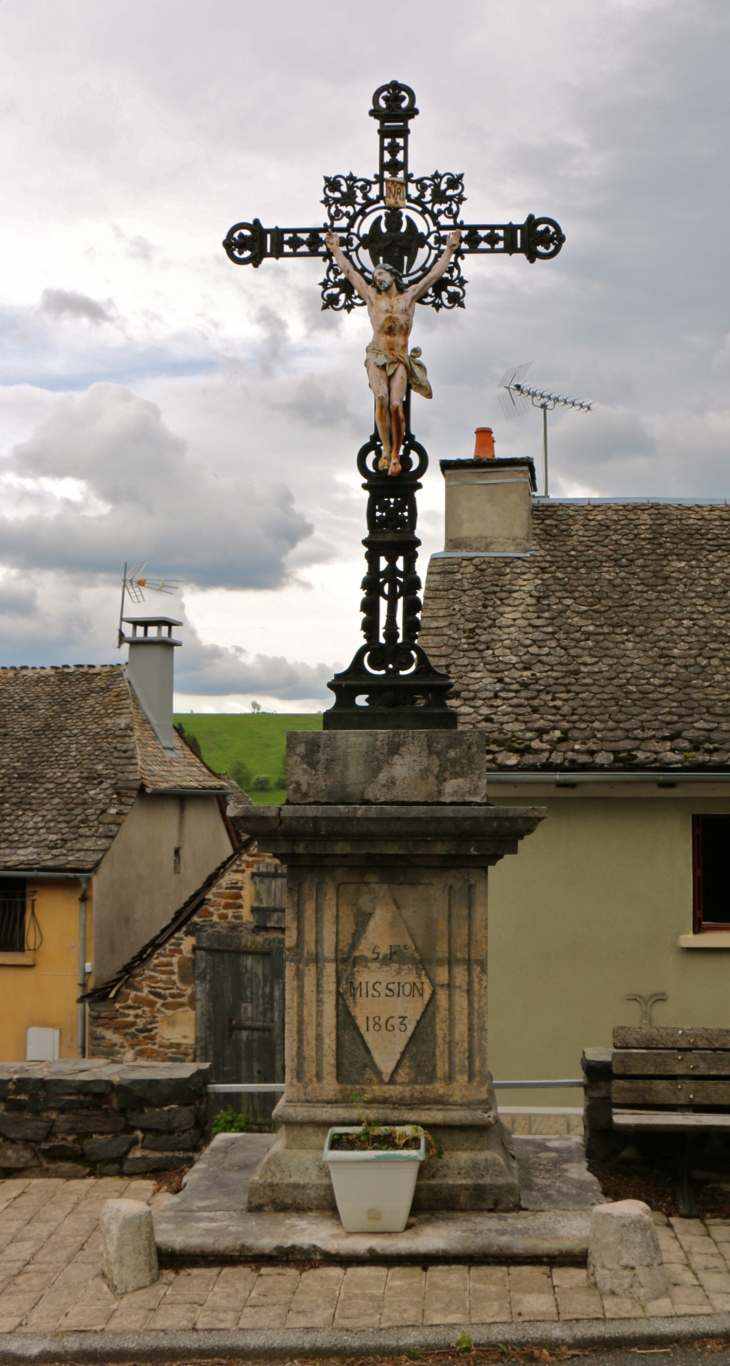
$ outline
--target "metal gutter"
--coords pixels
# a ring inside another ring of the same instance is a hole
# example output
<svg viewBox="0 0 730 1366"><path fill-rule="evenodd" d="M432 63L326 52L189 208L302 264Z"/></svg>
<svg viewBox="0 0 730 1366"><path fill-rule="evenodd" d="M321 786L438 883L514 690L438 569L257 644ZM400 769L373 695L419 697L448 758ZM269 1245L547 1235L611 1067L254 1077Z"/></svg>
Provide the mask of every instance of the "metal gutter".
<svg viewBox="0 0 730 1366"><path fill-rule="evenodd" d="M22 877L33 880L51 880L68 879L79 880L92 877L97 869L87 870L80 870L76 872L67 871L29 870L21 868L7 868L0 870L0 877Z"/></svg>
<svg viewBox="0 0 730 1366"><path fill-rule="evenodd" d="M88 889L91 875L82 875L80 879L81 887L78 900L79 904L79 936L78 986L83 994L86 987L86 934ZM77 1051L79 1059L86 1056L86 1004L82 1001L77 1002Z"/></svg>
<svg viewBox="0 0 730 1366"><path fill-rule="evenodd" d="M533 501L548 504L588 505L595 504L660 504L694 506L728 506L728 499L719 498L677 497L653 495L621 496L551 497L547 498L543 495L533 494Z"/></svg>
<svg viewBox="0 0 730 1366"><path fill-rule="evenodd" d="M593 772L511 772L487 770L487 783L515 784L520 783L552 783L558 786L572 786L589 783L650 783L665 786L681 783L730 783L730 770L716 773L679 771Z"/></svg>
<svg viewBox="0 0 730 1366"><path fill-rule="evenodd" d="M195 796L222 796L232 791L229 787L205 788L154 788L143 785L142 790L147 795L162 795L182 797Z"/></svg>

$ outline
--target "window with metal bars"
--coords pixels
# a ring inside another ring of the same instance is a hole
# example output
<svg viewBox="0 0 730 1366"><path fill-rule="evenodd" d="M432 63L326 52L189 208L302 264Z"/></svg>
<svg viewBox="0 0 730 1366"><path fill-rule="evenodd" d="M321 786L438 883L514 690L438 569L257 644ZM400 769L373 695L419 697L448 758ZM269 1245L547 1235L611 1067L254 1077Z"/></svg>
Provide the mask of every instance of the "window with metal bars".
<svg viewBox="0 0 730 1366"><path fill-rule="evenodd" d="M35 912L35 897L28 897L25 879L17 878L2 878L0 882L0 952L7 953L35 952L42 945L43 937Z"/></svg>
<svg viewBox="0 0 730 1366"><path fill-rule="evenodd" d="M730 815L702 815L692 817L693 835L694 911L693 928L695 934L716 930L730 930Z"/></svg>

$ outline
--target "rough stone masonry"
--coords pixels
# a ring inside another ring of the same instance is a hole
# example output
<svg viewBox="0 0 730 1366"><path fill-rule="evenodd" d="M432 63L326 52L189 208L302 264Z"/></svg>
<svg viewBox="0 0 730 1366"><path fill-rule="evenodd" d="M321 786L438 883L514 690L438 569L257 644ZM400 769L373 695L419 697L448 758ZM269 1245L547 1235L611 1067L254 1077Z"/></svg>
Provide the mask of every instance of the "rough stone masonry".
<svg viewBox="0 0 730 1366"><path fill-rule="evenodd" d="M102 1176L137 1176L188 1164L208 1138L208 1096L209 1064L143 1063L121 1066L94 1059L0 1065L0 1177L25 1176L79 1177L91 1171Z"/></svg>

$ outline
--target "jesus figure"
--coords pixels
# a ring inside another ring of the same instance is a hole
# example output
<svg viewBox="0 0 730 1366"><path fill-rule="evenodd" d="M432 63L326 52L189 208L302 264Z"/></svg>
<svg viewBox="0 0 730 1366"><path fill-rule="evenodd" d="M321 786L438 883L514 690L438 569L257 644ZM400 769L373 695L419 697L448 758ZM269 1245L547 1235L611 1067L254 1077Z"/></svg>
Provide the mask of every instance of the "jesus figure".
<svg viewBox="0 0 730 1366"><path fill-rule="evenodd" d="M325 236L326 243L340 269L366 304L373 329L373 340L367 347L365 364L371 389L375 397L376 423L383 450L378 467L394 477L401 472L400 453L405 432L404 400L409 382L414 391L427 399L433 396L419 348L407 349L417 302L445 272L460 243L461 235L459 229L449 234L445 250L424 278L408 288L404 288L399 270L382 263L373 270L372 285L355 269L342 250L336 233L331 230Z"/></svg>

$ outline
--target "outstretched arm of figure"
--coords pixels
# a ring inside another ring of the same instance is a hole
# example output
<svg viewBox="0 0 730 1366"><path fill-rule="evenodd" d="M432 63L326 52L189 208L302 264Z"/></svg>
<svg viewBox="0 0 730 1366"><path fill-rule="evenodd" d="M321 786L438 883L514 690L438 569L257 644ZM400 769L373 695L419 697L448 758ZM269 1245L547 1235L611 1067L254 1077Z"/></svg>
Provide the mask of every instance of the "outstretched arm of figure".
<svg viewBox="0 0 730 1366"><path fill-rule="evenodd" d="M338 236L334 231L328 230L325 236L326 244L341 271L354 287L358 294L366 303L370 303L372 295L369 287L364 278L352 265L341 249Z"/></svg>
<svg viewBox="0 0 730 1366"><path fill-rule="evenodd" d="M461 233L458 229L449 234L444 251L424 279L407 291L410 298L417 301L424 296L435 282L444 274L460 244Z"/></svg>

